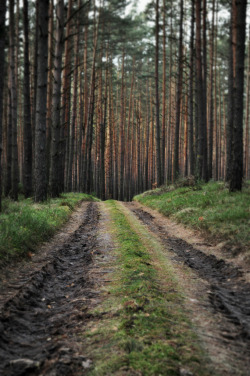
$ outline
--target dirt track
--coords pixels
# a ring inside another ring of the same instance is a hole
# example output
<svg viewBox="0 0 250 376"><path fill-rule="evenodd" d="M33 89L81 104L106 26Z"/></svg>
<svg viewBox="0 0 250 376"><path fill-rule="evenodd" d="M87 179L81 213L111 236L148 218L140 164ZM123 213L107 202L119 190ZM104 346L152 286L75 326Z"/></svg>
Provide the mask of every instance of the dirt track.
<svg viewBox="0 0 250 376"><path fill-rule="evenodd" d="M206 254L185 241L169 234L166 228L163 228L155 216L148 212L146 208L142 208L135 204L127 204L126 206L135 214L137 218L145 224L161 241L173 254L173 259L178 262L182 262L194 271L198 276L204 280L207 286L209 300L214 314L219 313L221 317L219 330L217 336L221 336L220 341L223 347L231 351L231 355L235 360L239 361L239 366L243 368L242 372L238 370L239 374L250 375L250 284L244 280L244 275L240 269L230 263L218 258L212 254Z"/></svg>
<svg viewBox="0 0 250 376"><path fill-rule="evenodd" d="M83 371L86 361L81 350L81 344L78 344L76 333L86 317L88 302L92 295L91 288L91 282L88 277L88 273L91 263L91 252L96 245L96 235L98 227L98 211L96 203L90 203L79 227L64 245L47 256L46 262L41 269L30 275L26 276L26 280L13 297L4 304L1 310L0 325L0 375L9 375L76 375Z"/></svg>
<svg viewBox="0 0 250 376"><path fill-rule="evenodd" d="M12 279L3 284L6 290L0 297L0 374L6 376L32 375L51 376L75 376L85 374L90 362L84 355L84 341L81 337L85 323L92 318L87 312L90 303L99 293L96 283L100 270L95 273L92 254L98 247L105 249L104 242L100 245L99 233L102 226L105 235L105 226L101 206L97 203L89 203L80 212L77 229L60 245L56 246L49 252L45 252L34 269L30 268L25 276L21 273L17 275L14 284ZM203 302L206 306L205 317L207 326L204 330L203 340L214 334L206 314L221 317L215 333L220 350L225 352L235 366L232 371L225 367L218 370L219 375L248 375L250 367L250 285L245 280L241 270L229 263L205 253L181 239L170 235L153 214L135 204L126 204L133 214L149 228L172 254L172 262L187 265L197 276L197 280L204 280L208 293ZM198 312L200 304L197 300L195 308ZM112 253L112 248L108 246L108 253Z"/></svg>

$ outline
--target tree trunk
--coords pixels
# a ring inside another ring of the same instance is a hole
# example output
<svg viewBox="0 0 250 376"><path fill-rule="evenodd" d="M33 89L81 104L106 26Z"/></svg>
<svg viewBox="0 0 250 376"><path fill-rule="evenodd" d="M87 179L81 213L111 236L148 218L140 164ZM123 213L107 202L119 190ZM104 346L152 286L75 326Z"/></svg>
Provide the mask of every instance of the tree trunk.
<svg viewBox="0 0 250 376"><path fill-rule="evenodd" d="M249 120L250 92L250 28L249 26L248 47L248 59L247 64L248 68L247 75L246 96L246 104L245 123L245 178L246 180L250 177L249 172Z"/></svg>
<svg viewBox="0 0 250 376"><path fill-rule="evenodd" d="M32 129L31 125L30 94L30 74L29 51L29 29L28 6L28 0L23 0L23 13L24 35L24 88L23 92L24 110L24 152L23 181L25 199L26 198L30 197L32 194Z"/></svg>
<svg viewBox="0 0 250 376"><path fill-rule="evenodd" d="M106 59L105 78L104 101L103 106L103 115L100 130L100 183L100 198L104 201L106 197L105 186L105 154L106 134L107 112L108 87L108 47L107 45L106 55Z"/></svg>
<svg viewBox="0 0 250 376"><path fill-rule="evenodd" d="M17 137L17 90L16 83L17 83L16 79L15 58L15 43L16 43L15 39L14 16L14 0L10 0L9 5L9 21L10 25L9 36L10 60L10 78L11 76L10 84L11 82L10 91L11 114L12 126L12 155L11 178L11 190L10 195L13 200L18 200L18 160Z"/></svg>
<svg viewBox="0 0 250 376"><path fill-rule="evenodd" d="M71 129L69 134L70 138L69 143L69 151L68 168L67 175L68 173L67 182L67 190L71 193L73 185L73 167L74 159L75 137L75 133L77 121L77 99L78 77L79 55L79 48L80 34L79 36L80 31L79 16L77 22L75 39L74 52L74 64L73 85L72 112L71 125ZM78 1L78 9L80 9L81 4L79 0Z"/></svg>
<svg viewBox="0 0 250 376"><path fill-rule="evenodd" d="M161 164L162 182L166 181L165 180L164 178L166 174L166 168L165 164L166 158L166 9L165 0L163 0L163 75L162 80L163 78L162 87L162 133L161 154Z"/></svg>
<svg viewBox="0 0 250 376"><path fill-rule="evenodd" d="M67 185L67 177L69 153L68 142L69 144L69 133L70 121L71 83L71 63L72 45L70 36L71 34L71 28L72 24L71 20L72 12L72 6L73 0L69 0L68 4L67 17L66 31L65 38L65 49L64 68L63 73L62 106L62 116L61 141L61 175L60 179L61 183L61 190L62 192Z"/></svg>
<svg viewBox="0 0 250 376"><path fill-rule="evenodd" d="M209 103L210 108L209 109L209 132L208 153L208 177L212 179L212 175L213 153L213 134L214 112L214 100L213 96L214 84L214 73L213 75L214 69L214 27L215 5L215 0L213 0L212 3L212 28L211 32L210 53L210 79L209 77L210 82Z"/></svg>
<svg viewBox="0 0 250 376"><path fill-rule="evenodd" d="M195 165L194 156L193 131L194 124L193 123L193 91L194 69L194 28L195 16L194 12L195 8L194 0L192 0L192 9L191 24L190 45L190 63L189 84L189 98L188 102L189 110L189 114L188 135L189 157L189 171L190 175L194 175L195 168L194 163Z"/></svg>
<svg viewBox="0 0 250 376"><path fill-rule="evenodd" d="M11 180L12 158L12 122L11 101L11 80L10 59L10 50L9 48L8 55L8 64L9 62L8 71L8 102L7 100L8 105L7 126L6 134L7 132L6 141L6 172L5 179L4 194L6 197L10 194L11 190Z"/></svg>
<svg viewBox="0 0 250 376"><path fill-rule="evenodd" d="M2 145L2 130L3 108L3 104L4 82L4 77L5 77L4 73L5 47L5 22L6 4L6 0L0 0L0 72L3 72L0 76L0 212L2 208L1 204L2 190L2 169L1 165Z"/></svg>
<svg viewBox="0 0 250 376"><path fill-rule="evenodd" d="M182 26L183 20L183 0L181 0L180 7L181 8L180 13L179 39L179 43L178 66L178 80L177 87L176 110L176 121L175 126L174 149L174 159L173 172L174 180L176 180L179 176L179 151L180 117L181 106L182 88L183 66L183 24Z"/></svg>
<svg viewBox="0 0 250 376"><path fill-rule="evenodd" d="M64 0L58 0L56 8L56 22L55 45L54 67L53 70L53 84L52 107L52 119L51 142L51 157L50 184L50 192L52 197L58 197L60 193L60 147L61 139L60 141L61 129L61 120L60 116L61 110L61 100L60 102L61 94L61 84L62 62L62 57L64 41L63 39L64 31Z"/></svg>
<svg viewBox="0 0 250 376"><path fill-rule="evenodd" d="M38 11L38 69L37 84L36 107L35 136L35 194L34 196L35 202L44 201L47 197L47 185L46 162L46 107L47 85L48 50L48 16L49 0L39 0Z"/></svg>
<svg viewBox="0 0 250 376"><path fill-rule="evenodd" d="M203 142L203 155L202 162L203 160L202 173L202 177L205 182L209 181L208 180L207 158L207 42L206 33L207 25L206 27L207 21L206 23L207 13L207 4L206 0L203 0L203 52L202 56L203 60L203 86L202 84L203 90L203 126L204 126L202 134Z"/></svg>
<svg viewBox="0 0 250 376"><path fill-rule="evenodd" d="M124 63L125 55L123 50L122 58L121 79L121 91L120 112L120 142L119 149L120 159L120 166L119 187L119 194L118 199L121 201L125 200L124 199L124 155L125 151L124 122L124 109L125 111L124 104L125 101L124 96Z"/></svg>
<svg viewBox="0 0 250 376"><path fill-rule="evenodd" d="M232 11L236 11L236 40L235 63L235 78L233 90L233 129L232 136L233 134L232 151L233 156L232 163L232 167L230 179L230 186L229 188L231 192L241 190L242 186L243 172L243 103L244 81L244 68L245 48L246 26L246 12L247 0L232 0L236 2L235 7Z"/></svg>
<svg viewBox="0 0 250 376"><path fill-rule="evenodd" d="M46 148L47 170L47 176L48 182L50 178L51 158L51 143L52 121L52 113L53 91L53 74L54 52L55 54L54 47L54 0L50 0L49 9L48 37L48 71L47 94L47 102L46 125Z"/></svg>
<svg viewBox="0 0 250 376"><path fill-rule="evenodd" d="M155 9L156 13L155 34L155 39L156 43L155 50L155 97L156 119L156 153L157 175L157 184L159 187L162 183L161 162L161 152L160 148L161 144L160 135L160 122L159 113L160 109L159 96L159 0L156 0L156 7Z"/></svg>
<svg viewBox="0 0 250 376"><path fill-rule="evenodd" d="M226 181L229 182L231 178L232 166L232 151L233 129L233 123L234 113L233 115L234 107L234 101L233 99L234 95L233 90L234 92L235 71L236 39L236 14L237 16L236 7L236 1L232 0L231 18L230 33L229 71L228 82L229 86L228 91L228 117L226 133L227 142L226 147L227 153L226 151L227 156L226 163Z"/></svg>
<svg viewBox="0 0 250 376"><path fill-rule="evenodd" d="M96 87L95 83L96 79L96 60L97 46L99 26L99 14L97 24L96 26L95 24L94 33L93 60L92 62L91 77L90 89L88 107L88 112L86 136L86 160L85 158L86 164L86 193L91 193L92 187L93 178L92 173L92 160L91 156L92 154L93 132L93 120L94 116L95 98L95 91Z"/></svg>
<svg viewBox="0 0 250 376"><path fill-rule="evenodd" d="M197 176L200 180L203 175L203 169L204 147L204 134L205 130L204 107L204 101L203 94L204 96L203 85L202 65L201 42L201 0L196 0L196 74L197 96L197 116L198 114L197 122L198 120L197 126L198 130L197 161Z"/></svg>

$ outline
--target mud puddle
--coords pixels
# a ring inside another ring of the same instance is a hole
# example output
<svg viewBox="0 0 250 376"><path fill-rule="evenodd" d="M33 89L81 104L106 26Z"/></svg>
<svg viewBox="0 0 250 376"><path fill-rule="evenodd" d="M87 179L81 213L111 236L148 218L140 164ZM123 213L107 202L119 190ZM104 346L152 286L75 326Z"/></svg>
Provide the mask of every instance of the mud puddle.
<svg viewBox="0 0 250 376"><path fill-rule="evenodd" d="M250 284L245 281L242 271L238 268L213 255L208 255L181 239L170 235L165 228L158 224L156 218L146 211L140 208L136 208L132 205L128 205L129 209L154 233L155 233L173 254L173 259L179 262L183 262L199 275L198 276L208 283L209 293L209 300L212 305L214 313L219 312L225 319L221 326L221 335L225 342L225 346L237 348L241 358L245 359L244 362L250 364Z"/></svg>
<svg viewBox="0 0 250 376"><path fill-rule="evenodd" d="M89 203L81 225L64 245L49 254L41 269L36 271L24 285L2 307L0 314L0 374L8 376L31 375L44 375L48 376L75 375L82 374L85 368L89 368L89 360L84 357L82 346L77 335L84 325L84 320L88 319L87 309L89 300L93 297L94 293L91 289L91 281L88 275L92 261L91 253L96 246L96 239L99 213L96 203Z"/></svg>

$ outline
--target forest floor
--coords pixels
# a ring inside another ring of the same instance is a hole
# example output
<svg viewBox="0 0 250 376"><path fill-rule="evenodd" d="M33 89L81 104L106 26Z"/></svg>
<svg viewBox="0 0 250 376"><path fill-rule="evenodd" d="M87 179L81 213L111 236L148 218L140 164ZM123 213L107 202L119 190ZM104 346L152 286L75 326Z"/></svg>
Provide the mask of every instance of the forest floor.
<svg viewBox="0 0 250 376"><path fill-rule="evenodd" d="M178 375L182 376L203 375L249 375L250 363L250 273L245 263L231 258L215 245L211 246L205 238L164 217L159 213L137 203L108 202L84 202L73 214L69 222L30 259L0 271L0 375L31 375L57 376L70 375Z"/></svg>

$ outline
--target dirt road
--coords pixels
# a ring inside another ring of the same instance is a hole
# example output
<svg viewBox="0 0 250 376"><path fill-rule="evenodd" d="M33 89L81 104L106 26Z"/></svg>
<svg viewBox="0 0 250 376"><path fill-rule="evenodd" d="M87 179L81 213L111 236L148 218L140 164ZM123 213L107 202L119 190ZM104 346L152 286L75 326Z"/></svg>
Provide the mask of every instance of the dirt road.
<svg viewBox="0 0 250 376"><path fill-rule="evenodd" d="M105 228L103 210L105 203L87 203L80 208L74 221L69 224L71 231L64 230L63 241L57 243L55 239L32 260L20 268L12 269L9 276L2 271L0 305L0 374L8 376L31 375L61 376L66 375L84 375L91 365L91 359L86 358L83 332L85 323L92 320L88 307L99 299L105 299L97 287L95 269L103 276L107 271L103 270L102 260L108 254L112 255L112 246L108 250ZM122 204L130 211L130 215L135 217L147 227L148 231L160 241L166 251L164 255L172 262L186 298L187 309L190 313L199 336L215 367L220 375L248 375L250 366L250 284L245 281L243 271L228 262L202 251L195 246L169 233L163 218L152 214L152 212L134 203ZM104 277L101 283L107 282Z"/></svg>

